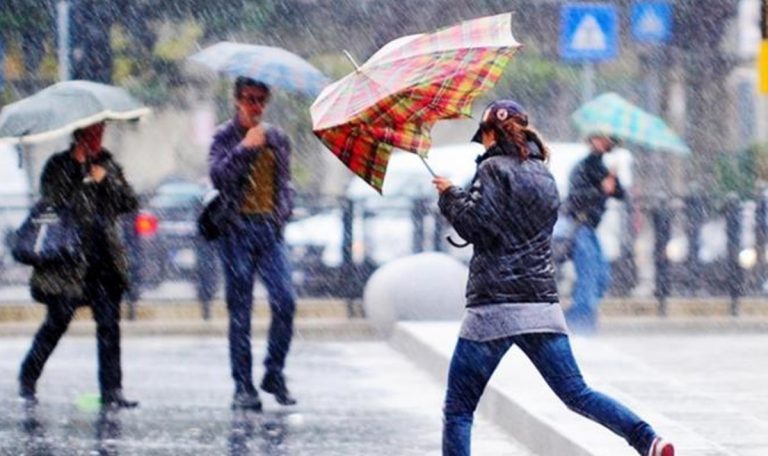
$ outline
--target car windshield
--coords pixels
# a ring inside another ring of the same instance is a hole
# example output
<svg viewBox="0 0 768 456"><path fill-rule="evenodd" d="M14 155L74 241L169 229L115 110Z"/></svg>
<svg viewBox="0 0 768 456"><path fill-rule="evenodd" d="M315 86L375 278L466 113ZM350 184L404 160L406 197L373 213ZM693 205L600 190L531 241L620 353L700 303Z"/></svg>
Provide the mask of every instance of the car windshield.
<svg viewBox="0 0 768 456"><path fill-rule="evenodd" d="M201 187L193 183L175 183L164 185L160 187L152 198L148 204L152 207L170 207L183 206L193 204L199 202L202 192Z"/></svg>

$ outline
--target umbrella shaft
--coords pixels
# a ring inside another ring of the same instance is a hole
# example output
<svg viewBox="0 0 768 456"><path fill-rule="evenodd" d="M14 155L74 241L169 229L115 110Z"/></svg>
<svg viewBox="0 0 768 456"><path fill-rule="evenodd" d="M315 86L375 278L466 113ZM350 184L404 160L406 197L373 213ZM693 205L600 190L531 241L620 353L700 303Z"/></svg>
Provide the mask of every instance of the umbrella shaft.
<svg viewBox="0 0 768 456"><path fill-rule="evenodd" d="M422 156L417 154L429 172L433 177L437 177L436 173L434 172L427 162Z"/></svg>
<svg viewBox="0 0 768 456"><path fill-rule="evenodd" d="M347 50L343 50L343 51L346 56L350 61L352 63L356 70L360 70L360 67L353 57Z"/></svg>

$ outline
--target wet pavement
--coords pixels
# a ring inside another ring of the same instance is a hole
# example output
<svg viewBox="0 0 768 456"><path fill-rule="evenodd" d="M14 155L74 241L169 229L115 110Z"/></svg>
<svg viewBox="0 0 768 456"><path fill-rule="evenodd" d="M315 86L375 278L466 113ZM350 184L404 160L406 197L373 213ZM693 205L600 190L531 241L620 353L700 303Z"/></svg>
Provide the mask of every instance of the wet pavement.
<svg viewBox="0 0 768 456"><path fill-rule="evenodd" d="M142 401L138 410L101 411L97 404L95 340L88 337L65 337L50 360L38 386L39 406L26 409L16 397L17 366L29 344L29 338L1 338L0 344L0 455L67 455L71 454L120 455L335 455L398 456L439 454L440 442L442 385L383 342L326 342L298 340L290 356L287 371L289 384L300 402L296 407L280 407L270 396L262 394L265 411L261 414L230 411L232 388L229 377L226 339L214 337L132 337L123 339L125 395ZM477 455L532 455L496 426L480 418L473 441ZM263 344L254 344L255 360L261 359ZM259 364L254 372L258 381L262 370Z"/></svg>

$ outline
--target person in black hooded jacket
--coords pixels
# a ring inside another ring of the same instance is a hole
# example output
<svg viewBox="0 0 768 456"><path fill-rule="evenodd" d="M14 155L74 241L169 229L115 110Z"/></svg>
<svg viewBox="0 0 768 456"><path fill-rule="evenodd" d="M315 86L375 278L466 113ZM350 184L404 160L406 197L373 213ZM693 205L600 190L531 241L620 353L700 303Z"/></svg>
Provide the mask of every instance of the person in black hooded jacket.
<svg viewBox="0 0 768 456"><path fill-rule="evenodd" d="M433 181L440 195L439 206L442 213L460 235L474 246L466 292L467 309L450 365L444 407L443 454L450 456L469 455L473 415L486 384L504 355L512 345L517 344L531 360L553 390L570 409L607 427L622 437L643 456L674 456L674 446L658 436L651 426L620 403L588 387L582 377L571 350L566 323L559 301L554 274L551 243L553 228L558 216L559 198L555 182L546 165L548 151L536 132L528 127L528 118L521 106L510 99L493 102L485 111L473 141L484 144L486 152L478 158L477 172L468 191L455 187L447 178L437 177Z"/></svg>

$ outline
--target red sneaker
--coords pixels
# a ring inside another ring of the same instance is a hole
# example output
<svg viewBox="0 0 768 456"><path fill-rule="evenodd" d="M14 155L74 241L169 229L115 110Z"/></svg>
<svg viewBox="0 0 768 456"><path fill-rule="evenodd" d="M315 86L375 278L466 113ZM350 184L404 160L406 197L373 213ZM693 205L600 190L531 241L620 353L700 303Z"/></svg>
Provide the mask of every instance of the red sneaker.
<svg viewBox="0 0 768 456"><path fill-rule="evenodd" d="M673 444L667 441L660 437L656 437L653 441L649 450L647 456L674 456L675 452Z"/></svg>

